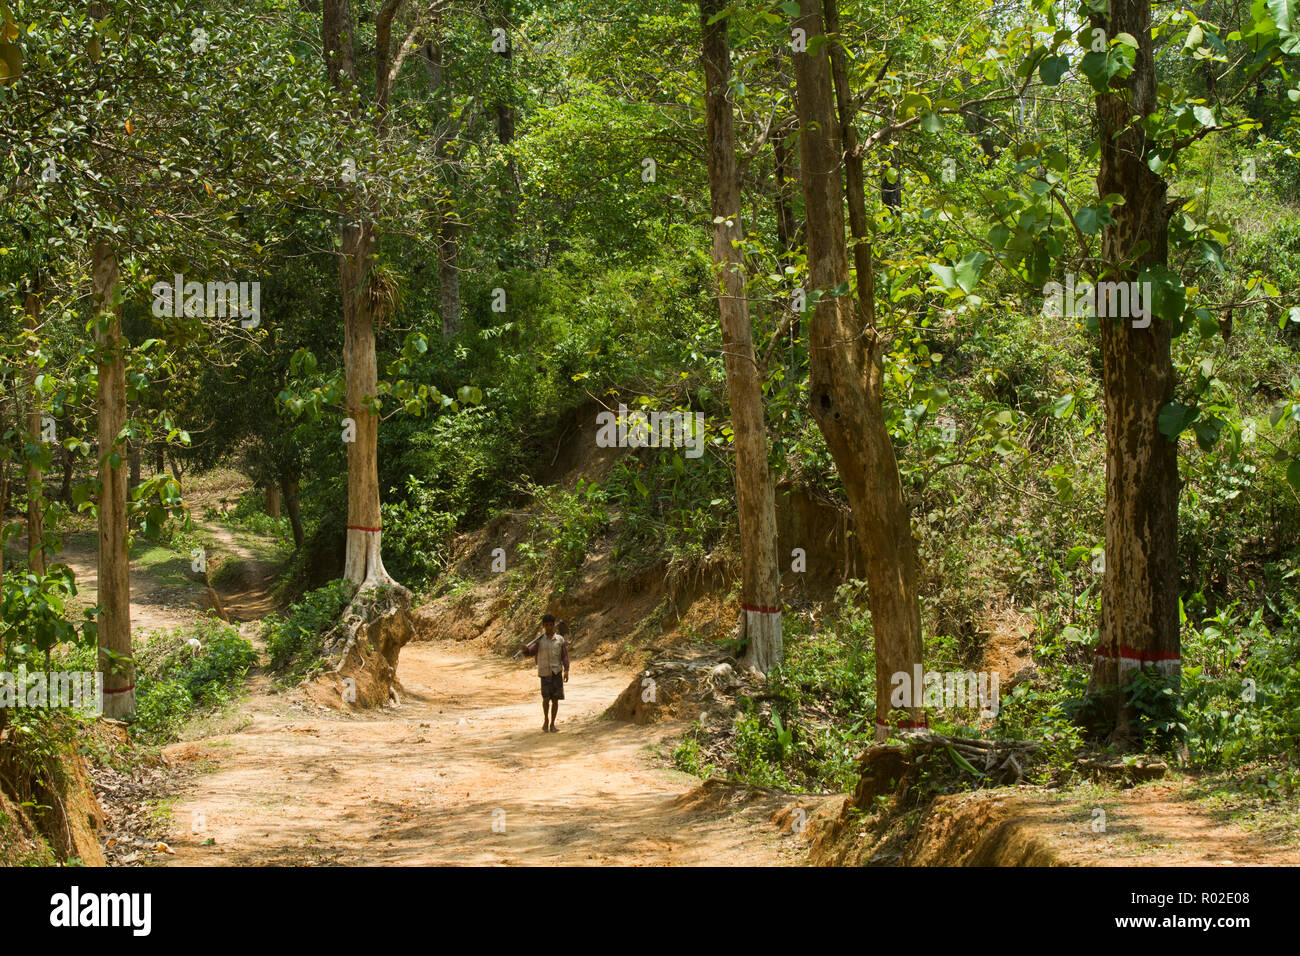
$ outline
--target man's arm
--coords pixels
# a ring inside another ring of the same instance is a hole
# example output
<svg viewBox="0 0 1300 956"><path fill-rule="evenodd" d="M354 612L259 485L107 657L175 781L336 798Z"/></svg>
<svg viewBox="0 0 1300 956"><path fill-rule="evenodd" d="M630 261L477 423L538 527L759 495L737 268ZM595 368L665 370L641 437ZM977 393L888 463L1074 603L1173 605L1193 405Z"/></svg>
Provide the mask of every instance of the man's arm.
<svg viewBox="0 0 1300 956"><path fill-rule="evenodd" d="M564 680L567 682L569 675L570 663L568 643L566 639L562 644L562 654L561 652Z"/></svg>
<svg viewBox="0 0 1300 956"><path fill-rule="evenodd" d="M524 648L524 654L529 657L536 658L539 652L539 646L540 636Z"/></svg>

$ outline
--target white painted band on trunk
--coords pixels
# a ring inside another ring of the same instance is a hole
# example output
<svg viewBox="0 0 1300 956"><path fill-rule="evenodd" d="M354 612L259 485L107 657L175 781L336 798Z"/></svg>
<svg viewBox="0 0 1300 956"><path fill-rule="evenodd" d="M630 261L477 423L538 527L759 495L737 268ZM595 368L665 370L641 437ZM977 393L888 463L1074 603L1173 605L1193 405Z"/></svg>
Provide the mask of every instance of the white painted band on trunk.
<svg viewBox="0 0 1300 956"><path fill-rule="evenodd" d="M772 634L779 638L782 632L782 616L780 611L771 612L745 609L747 633L751 635L757 634L762 635Z"/></svg>
<svg viewBox="0 0 1300 956"><path fill-rule="evenodd" d="M1166 659L1155 661L1145 661L1140 658L1128 657L1118 657L1118 671L1121 676L1141 669L1145 666L1153 666L1164 675L1181 674L1181 659Z"/></svg>

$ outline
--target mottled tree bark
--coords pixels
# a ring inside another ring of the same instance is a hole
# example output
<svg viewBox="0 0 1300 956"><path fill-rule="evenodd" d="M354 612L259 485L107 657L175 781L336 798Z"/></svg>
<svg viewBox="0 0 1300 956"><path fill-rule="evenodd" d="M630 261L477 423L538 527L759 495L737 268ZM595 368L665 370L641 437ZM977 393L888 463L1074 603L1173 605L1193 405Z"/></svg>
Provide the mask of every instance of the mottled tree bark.
<svg viewBox="0 0 1300 956"><path fill-rule="evenodd" d="M449 202L439 203L439 227L437 240L439 273L440 303L443 340L448 340L456 335L460 327L461 312L459 252L459 225L456 220L454 210Z"/></svg>
<svg viewBox="0 0 1300 956"><path fill-rule="evenodd" d="M781 662L783 652L774 492L768 461L768 449L761 390L762 382L754 351L745 280L745 258L735 243L743 238L740 220L741 193L736 159L732 107L728 99L731 70L727 18L708 22L723 7L722 0L700 0L702 31L702 58L706 87L706 128L708 143L708 168L713 218L713 256L720 278L719 312L736 459L736 483L742 556L742 630L746 663L763 673Z"/></svg>
<svg viewBox="0 0 1300 956"><path fill-rule="evenodd" d="M101 609L97 623L99 666L104 675L103 712L106 717L126 720L135 714L134 671L130 618L129 565L127 538L127 470L125 466L125 443L118 438L126 423L126 387L120 305L113 302L120 275L115 247L105 240L94 245L92 266L93 302L96 317L98 445L100 495L98 502L98 602Z"/></svg>
<svg viewBox="0 0 1300 956"><path fill-rule="evenodd" d="M1170 323L1153 318L1148 328L1134 328L1131 320L1125 317L1100 319L1106 441L1105 562L1099 639L1089 689L1102 695L1114 720L1112 738L1121 742L1132 740L1134 713L1123 701L1123 687L1140 668L1154 668L1176 679L1180 676L1177 444L1159 432L1159 411L1175 397ZM1122 194L1124 202L1111 208L1115 220L1103 233L1102 258L1114 271L1107 278L1129 282L1143 266L1168 263L1167 183L1147 166L1149 144L1140 122L1156 108L1156 81L1149 0L1111 0L1109 21L1094 20L1111 38L1126 32L1138 40L1136 64L1123 93L1098 94L1096 104L1101 144L1098 195Z"/></svg>
<svg viewBox="0 0 1300 956"><path fill-rule="evenodd" d="M804 29L811 52L794 54L810 285L821 294L810 322L810 409L832 453L852 511L855 528L862 543L876 651L876 737L885 737L891 716L892 676L900 673L913 676L922 659L922 635L916 575L916 552L894 451L883 410L882 342L873 329L860 323L852 296L833 296L830 291L849 282L849 268L843 216L842 155L828 52L813 42L823 31L821 0L800 0L801 13L795 25ZM913 698L898 717L904 727L925 723L918 699Z"/></svg>
<svg viewBox="0 0 1300 956"><path fill-rule="evenodd" d="M43 539L43 519L44 515L42 475L38 462L29 461L26 467L27 495L27 527L29 571L42 577L46 571L46 557ZM26 429L30 442L37 445L41 443L41 397L36 385L38 371L34 361L28 362L25 369L26 415ZM34 334L38 325L40 312L40 299L36 290L30 290L25 297L25 325L28 331Z"/></svg>

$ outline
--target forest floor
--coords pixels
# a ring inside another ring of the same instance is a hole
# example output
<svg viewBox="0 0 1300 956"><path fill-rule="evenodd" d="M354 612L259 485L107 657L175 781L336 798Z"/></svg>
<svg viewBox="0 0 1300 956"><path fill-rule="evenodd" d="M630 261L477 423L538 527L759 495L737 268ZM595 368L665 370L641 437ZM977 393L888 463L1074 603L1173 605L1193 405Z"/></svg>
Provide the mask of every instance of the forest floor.
<svg viewBox="0 0 1300 956"><path fill-rule="evenodd" d="M219 713L193 722L182 741L164 748L173 783L154 798L170 853L152 855L152 862L170 865L799 865L807 859L807 845L788 822L795 811L838 813L840 798L746 792L736 787L701 786L698 778L670 769L669 750L680 723L640 725L610 720L602 715L637 674L633 668L575 660L555 735L541 732L536 674L528 662L505 660L480 647L446 641L409 643L400 657L401 703L362 713L341 713L313 703L299 690L282 688L258 668L251 673L245 696ZM1300 863L1300 850L1268 820L1253 821L1226 812L1191 779L1169 780L1124 791L1029 792L1031 787L984 794L987 798L1013 797L1020 837L1049 845L1055 860L1068 865L1235 865ZM137 631L181 627L210 612L207 589L188 572L188 556L144 545L132 552L132 617ZM231 620L258 645L256 622L274 609L275 549L259 536L195 518L209 550L240 562L219 591ZM94 536L73 534L59 559L76 569L83 602L95 603ZM1098 839L1088 827L1099 805L1110 815L1108 835Z"/></svg>
<svg viewBox="0 0 1300 956"><path fill-rule="evenodd" d="M738 801L692 798L698 779L670 769L663 743L682 728L671 723L650 728L604 719L603 712L635 677L634 669L575 664L554 734L541 732L536 671L529 661L508 661L449 643L412 642L400 656L401 703L365 713L343 713L322 707L255 668L241 700L187 727L185 739L162 750L173 770L172 787L156 801L171 854L150 854L151 862L169 865L427 865L431 864L784 865L800 862L803 842L771 820L776 810L795 799L760 795ZM272 589L278 565L266 539L199 516L211 495L199 493L190 500L198 537L208 543L209 563L235 559L237 571L218 587L227 615L260 650L255 622L275 610ZM142 542L131 550L132 624L137 633L183 626L210 612L207 590L189 570L189 557ZM60 557L77 572L80 601L90 607L96 600L95 537L71 534Z"/></svg>
<svg viewBox="0 0 1300 956"><path fill-rule="evenodd" d="M542 733L536 674L529 666L427 641L408 645L401 654L402 703L362 714L341 713L312 704L296 691L275 694L267 677L257 676L241 709L249 722L236 732L173 745L165 750L173 764L200 761L210 769L191 778L186 791L171 803L173 865L347 864L368 865L664 865L777 865L794 862L803 842L778 829L766 800L739 809L702 807L687 797L699 784L695 778L665 768L661 747L676 727L647 728L601 718L603 712L635 675L615 669L590 670L577 660L559 714L559 733Z"/></svg>

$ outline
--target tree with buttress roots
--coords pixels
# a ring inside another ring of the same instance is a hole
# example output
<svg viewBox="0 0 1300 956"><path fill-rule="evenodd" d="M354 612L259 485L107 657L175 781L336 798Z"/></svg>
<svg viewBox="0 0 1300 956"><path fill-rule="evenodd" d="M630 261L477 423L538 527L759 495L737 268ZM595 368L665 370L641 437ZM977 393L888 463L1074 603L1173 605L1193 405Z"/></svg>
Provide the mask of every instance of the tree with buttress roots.
<svg viewBox="0 0 1300 956"><path fill-rule="evenodd" d="M375 324L393 307L396 293L392 279L379 265L380 226L378 205L364 187L364 173L353 158L347 157L339 200L340 241L339 266L344 332L345 411L352 426L347 447L348 496L344 578L359 590L377 587L400 587L385 570L382 558L382 529L377 455L380 414ZM369 103L364 104L356 54L356 30L350 0L323 0L321 17L323 48L328 79L348 105L348 117L354 123L368 122L377 143L385 143L390 133L389 117L394 85L411 55L431 40L440 4L385 0L375 14L373 72Z"/></svg>

